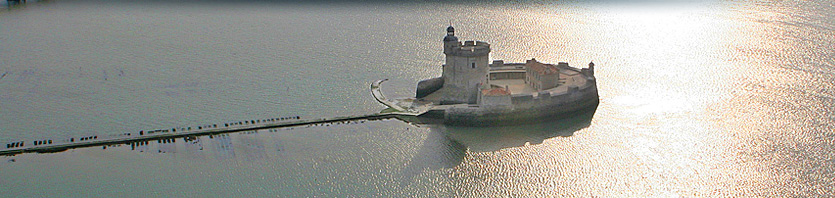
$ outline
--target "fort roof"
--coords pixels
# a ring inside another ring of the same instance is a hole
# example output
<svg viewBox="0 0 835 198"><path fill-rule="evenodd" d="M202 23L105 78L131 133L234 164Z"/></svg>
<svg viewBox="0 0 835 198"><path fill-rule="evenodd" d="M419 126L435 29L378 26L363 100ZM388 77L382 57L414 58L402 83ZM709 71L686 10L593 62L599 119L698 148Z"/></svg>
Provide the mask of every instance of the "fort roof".
<svg viewBox="0 0 835 198"><path fill-rule="evenodd" d="M545 64L538 62L536 59L526 60L526 66L535 72L541 75L548 75L557 74L560 70L555 66L551 64Z"/></svg>

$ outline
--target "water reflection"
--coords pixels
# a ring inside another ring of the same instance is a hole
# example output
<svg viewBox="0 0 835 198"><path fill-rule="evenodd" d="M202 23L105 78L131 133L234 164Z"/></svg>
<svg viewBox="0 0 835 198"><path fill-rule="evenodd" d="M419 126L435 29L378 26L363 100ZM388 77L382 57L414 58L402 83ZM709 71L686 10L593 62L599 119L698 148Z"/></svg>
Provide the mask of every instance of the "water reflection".
<svg viewBox="0 0 835 198"><path fill-rule="evenodd" d="M218 134L216 135L210 135L209 137L213 142L215 154L216 158L220 160L231 159L235 158L235 151L232 142L232 138L227 134Z"/></svg>
<svg viewBox="0 0 835 198"><path fill-rule="evenodd" d="M6 0L4 1L0 1L0 6L4 6L9 10L13 9L26 7L27 3L38 3L49 2L46 0Z"/></svg>
<svg viewBox="0 0 835 198"><path fill-rule="evenodd" d="M543 122L521 125L494 127L474 127L448 126L440 124L426 124L426 120L417 126L428 126L429 132L419 148L400 173L400 186L410 185L423 173L447 169L453 169L462 164L470 153L487 153L509 148L540 144L544 141L551 138L572 136L575 132L589 126L597 109L592 109L567 118L547 120Z"/></svg>
<svg viewBox="0 0 835 198"><path fill-rule="evenodd" d="M410 162L403 175L413 175L425 169L453 168L462 162L468 151L477 153L497 151L502 149L530 145L541 144L544 140L556 137L565 137L573 135L575 131L589 126L596 110L596 108L571 117L523 125L492 127L473 127L451 126L436 124L426 124L431 130L414 157Z"/></svg>
<svg viewBox="0 0 835 198"><path fill-rule="evenodd" d="M257 161L266 159L267 155L264 144L264 138L256 131L246 131L248 132L243 132L238 135L238 139L240 140L239 151L244 154L246 160L253 161Z"/></svg>
<svg viewBox="0 0 835 198"><path fill-rule="evenodd" d="M184 137L183 140L183 154L188 156L194 159L205 159L203 154L204 153L200 152L204 150L203 142L200 140L206 136L191 136L189 137Z"/></svg>
<svg viewBox="0 0 835 198"><path fill-rule="evenodd" d="M263 161L273 157L282 155L287 149L283 140L272 137L274 132L282 131L283 129L276 128L274 129L256 130L246 131L235 133L204 135L205 136L190 136L179 138L165 138L147 141L138 141L121 144L114 144L103 146L103 149L107 149L121 151L128 151L140 153L149 153L170 154L170 156L183 157L200 160L206 159L206 157L213 157L219 160L242 160L252 162ZM124 145L126 149L117 149Z"/></svg>
<svg viewBox="0 0 835 198"><path fill-rule="evenodd" d="M450 138L450 136L441 129L433 126L430 131L422 142L420 147L412 158L401 172L400 174L402 177L400 181L401 186L408 184L415 179L413 178L428 170L435 170L448 168L452 168L459 165L466 156L467 148L465 145L454 139Z"/></svg>
<svg viewBox="0 0 835 198"><path fill-rule="evenodd" d="M176 140L172 138L168 138L166 139L161 139L157 140L158 146L158 153L176 153L177 151Z"/></svg>
<svg viewBox="0 0 835 198"><path fill-rule="evenodd" d="M541 144L544 140L556 137L563 137L572 136L575 131L588 127L597 109L593 109L564 119L548 120L538 123L533 123L525 125L490 127L466 127L438 125L430 127L431 131L442 133L455 141L461 142L468 147L471 152L486 152L497 151L505 148L518 147L529 145Z"/></svg>

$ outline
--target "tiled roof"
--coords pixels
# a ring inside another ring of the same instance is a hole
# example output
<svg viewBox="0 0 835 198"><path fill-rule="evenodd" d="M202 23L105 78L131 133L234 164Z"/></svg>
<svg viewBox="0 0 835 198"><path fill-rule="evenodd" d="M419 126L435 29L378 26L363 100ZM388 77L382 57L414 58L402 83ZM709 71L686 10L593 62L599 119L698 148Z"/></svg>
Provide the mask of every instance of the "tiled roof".
<svg viewBox="0 0 835 198"><path fill-rule="evenodd" d="M503 88L491 88L493 89L488 89L482 90L482 94L484 95L491 96L495 96L510 95L510 93L507 89Z"/></svg>
<svg viewBox="0 0 835 198"><path fill-rule="evenodd" d="M560 71L559 70L556 66L549 64L544 64L539 62L534 59L533 59L526 61L526 66L535 72L536 72L541 75L545 75L556 74Z"/></svg>

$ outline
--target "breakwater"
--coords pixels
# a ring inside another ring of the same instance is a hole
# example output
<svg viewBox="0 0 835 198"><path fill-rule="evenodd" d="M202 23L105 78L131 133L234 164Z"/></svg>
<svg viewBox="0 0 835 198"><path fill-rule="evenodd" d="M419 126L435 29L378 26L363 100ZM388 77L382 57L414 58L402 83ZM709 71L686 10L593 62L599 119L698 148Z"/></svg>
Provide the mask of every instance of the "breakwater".
<svg viewBox="0 0 835 198"><path fill-rule="evenodd" d="M379 113L366 115L313 119L302 119L298 116L239 121L220 124L200 125L202 126L159 129L151 130L147 131L143 130L133 133L123 133L114 135L106 136L93 135L81 137L75 137L53 141L55 139L47 139L24 141L16 141L8 143L4 147L0 148L0 155L5 156L15 155L25 153L44 153L59 152L75 148L112 145L117 144L129 144L139 142L144 142L154 140L169 140L173 138L220 134L263 129L274 128L294 127L310 125L314 125L362 120L379 120L384 119L397 118L396 114Z"/></svg>

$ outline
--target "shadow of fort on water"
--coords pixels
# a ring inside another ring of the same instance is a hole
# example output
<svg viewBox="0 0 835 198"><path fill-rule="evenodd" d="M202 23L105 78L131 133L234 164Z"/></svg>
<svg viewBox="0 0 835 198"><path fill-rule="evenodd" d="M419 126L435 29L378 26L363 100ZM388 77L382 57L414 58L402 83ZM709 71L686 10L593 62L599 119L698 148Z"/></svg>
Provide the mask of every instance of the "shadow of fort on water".
<svg viewBox="0 0 835 198"><path fill-rule="evenodd" d="M427 169L431 170L453 168L461 164L469 152L477 153L497 151L508 148L521 147L527 145L534 145L543 143L546 139L571 136L577 131L589 126L596 110L595 108L577 114L573 117L552 119L543 118L542 122L537 122L520 125L489 127L478 127L448 126L441 124L431 124L432 120L421 120L430 123L416 124L420 125L426 125L430 130L417 152L401 171L400 176L401 185L406 185L415 177Z"/></svg>
<svg viewBox="0 0 835 198"><path fill-rule="evenodd" d="M577 114L571 117L554 119L542 118L541 122L536 122L519 125L505 126L481 127L449 126L438 124L426 124L430 130L430 134L423 142L421 148L418 152L418 156L436 157L443 156L444 159L450 159L446 168L457 166L466 155L467 151L476 153L485 152L493 152L508 148L518 147L541 144L544 140L556 137L565 137L572 136L576 131L590 126L591 121L597 109L595 108Z"/></svg>
<svg viewBox="0 0 835 198"><path fill-rule="evenodd" d="M458 141L468 147L471 152L490 152L508 148L525 146L527 144L533 145L540 144L545 140L556 137L566 137L571 136L577 131L589 126L596 110L596 108L585 112L579 113L575 116L566 118L552 119L543 118L542 122L529 123L521 125L486 127L472 127L446 126L442 125L430 127L431 130L444 134L454 141Z"/></svg>

